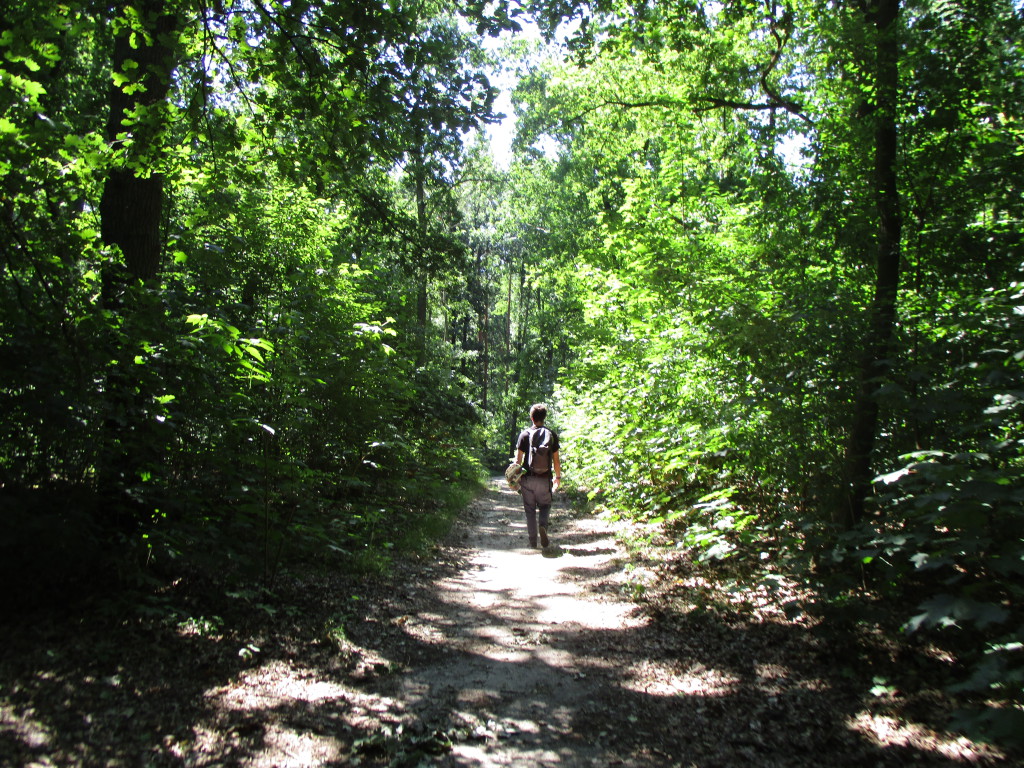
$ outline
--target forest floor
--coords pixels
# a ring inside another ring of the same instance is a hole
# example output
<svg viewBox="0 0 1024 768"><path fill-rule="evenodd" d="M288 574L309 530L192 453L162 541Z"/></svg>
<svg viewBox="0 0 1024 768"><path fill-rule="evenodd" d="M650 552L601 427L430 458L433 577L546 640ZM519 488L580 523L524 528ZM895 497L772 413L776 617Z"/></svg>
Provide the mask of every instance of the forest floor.
<svg viewBox="0 0 1024 768"><path fill-rule="evenodd" d="M101 606L61 615L40 611L5 628L0 654L0 766L250 766L254 768L325 766L697 766L939 766L1019 764L1011 756L940 730L945 704L935 691L905 696L885 684L867 693L886 666L908 663L884 643L803 614L789 619L768 600L758 607L748 594L730 611L699 608L693 598L708 591L681 563L652 566L623 547L614 522L557 506L552 515L552 545L543 551L528 549L519 497L496 482L461 516L448 540L427 558L401 562L384 578L308 577L281 584L274 604L240 591L215 599L197 597L171 621L142 613L128 622Z"/></svg>

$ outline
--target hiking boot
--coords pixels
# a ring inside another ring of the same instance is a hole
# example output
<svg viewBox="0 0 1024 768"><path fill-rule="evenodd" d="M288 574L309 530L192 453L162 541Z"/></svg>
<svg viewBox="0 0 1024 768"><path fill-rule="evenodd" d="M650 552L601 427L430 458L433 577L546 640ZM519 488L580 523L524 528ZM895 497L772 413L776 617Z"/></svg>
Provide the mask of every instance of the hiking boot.
<svg viewBox="0 0 1024 768"><path fill-rule="evenodd" d="M547 528L544 526L540 526L539 531L541 546L545 548L549 546L549 541L547 533Z"/></svg>

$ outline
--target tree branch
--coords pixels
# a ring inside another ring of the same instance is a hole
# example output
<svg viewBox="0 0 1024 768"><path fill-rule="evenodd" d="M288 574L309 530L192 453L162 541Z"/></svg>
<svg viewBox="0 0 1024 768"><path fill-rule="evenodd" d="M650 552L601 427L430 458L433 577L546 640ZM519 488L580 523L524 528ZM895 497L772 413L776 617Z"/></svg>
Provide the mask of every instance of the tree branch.
<svg viewBox="0 0 1024 768"><path fill-rule="evenodd" d="M655 100L632 102L617 100L606 100L596 104L586 109L574 116L566 119L564 123L569 124L581 121L584 117L605 107L610 106L614 106L626 109L638 109L655 107L666 108L682 108L688 106L685 102L672 99L655 99Z"/></svg>
<svg viewBox="0 0 1024 768"><path fill-rule="evenodd" d="M760 103L746 102L730 99L711 97L695 97L688 101L673 99L657 99L641 101L605 100L586 109L574 116L566 119L566 123L578 122L588 115L602 108L611 106L626 109L661 108L668 109L691 108L698 114L717 109L734 109L748 111L763 111L782 109L800 118L809 125L813 125L812 121L802 113L800 104L769 93L771 100Z"/></svg>

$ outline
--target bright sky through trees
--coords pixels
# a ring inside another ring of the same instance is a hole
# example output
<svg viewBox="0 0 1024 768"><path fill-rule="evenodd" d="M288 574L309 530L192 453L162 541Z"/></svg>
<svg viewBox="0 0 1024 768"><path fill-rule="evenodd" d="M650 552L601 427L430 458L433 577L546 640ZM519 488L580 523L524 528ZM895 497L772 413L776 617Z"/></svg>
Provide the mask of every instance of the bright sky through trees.
<svg viewBox="0 0 1024 768"><path fill-rule="evenodd" d="M498 56L501 64L491 75L491 84L501 90L495 104L495 112L506 115L501 122L488 126L485 132L490 141L492 154L499 167L507 169L512 159L512 143L516 135L516 120L511 99L511 95L517 83L516 67L520 62L511 51L512 43L526 43L535 49L534 59L540 59L545 53L550 54L562 48L565 40L577 26L577 22L562 25L559 29L556 40L545 46L541 44L541 33L536 24L521 18L522 31L517 33L506 32L497 37L487 37L484 42L485 49ZM537 145L551 156L558 148L553 140L544 138Z"/></svg>
<svg viewBox="0 0 1024 768"><path fill-rule="evenodd" d="M485 133L490 142L492 155L499 167L507 169L511 161L511 147L515 134L516 119L512 107L511 95L516 83L516 74L509 68L505 57L509 43L515 39L535 41L540 39L540 33L535 24L524 24L524 29L520 34L505 33L499 36L486 38L484 48L497 55L501 62L491 76L491 84L499 89L500 93L495 104L495 112L506 115L501 122L486 127Z"/></svg>

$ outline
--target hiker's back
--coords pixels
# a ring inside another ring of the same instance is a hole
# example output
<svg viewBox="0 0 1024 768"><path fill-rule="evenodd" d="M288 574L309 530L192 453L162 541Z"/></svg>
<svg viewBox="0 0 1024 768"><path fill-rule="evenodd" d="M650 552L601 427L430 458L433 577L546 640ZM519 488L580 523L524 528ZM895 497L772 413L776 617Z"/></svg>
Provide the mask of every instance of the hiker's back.
<svg viewBox="0 0 1024 768"><path fill-rule="evenodd" d="M530 431L530 451L526 465L530 474L538 476L548 476L551 472L551 460L553 433L545 427L536 427Z"/></svg>

